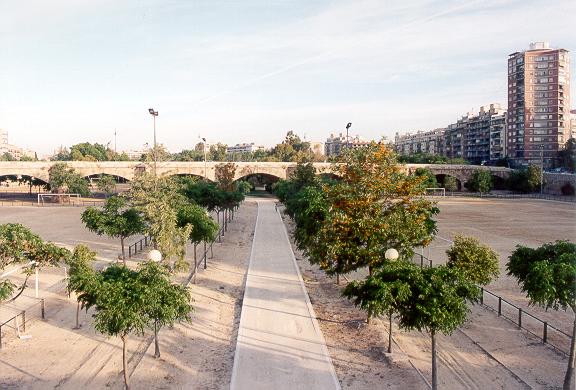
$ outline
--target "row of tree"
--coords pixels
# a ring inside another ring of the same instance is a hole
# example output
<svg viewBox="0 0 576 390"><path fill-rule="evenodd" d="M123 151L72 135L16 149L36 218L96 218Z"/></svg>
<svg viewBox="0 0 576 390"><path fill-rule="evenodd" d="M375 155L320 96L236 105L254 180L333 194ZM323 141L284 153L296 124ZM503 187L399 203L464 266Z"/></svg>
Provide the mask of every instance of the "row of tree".
<svg viewBox="0 0 576 390"><path fill-rule="evenodd" d="M317 179L312 165L299 165L292 180L278 182L274 191L286 207L286 211L295 221L294 239L297 245L307 256L311 263L316 264L329 275L340 275L365 268L369 271L366 279L349 283L343 291L344 295L367 312L369 317L385 315L389 321L389 351L391 351L392 318L396 316L400 328L408 330L415 329L429 332L432 343L432 368L433 388L437 389L436 350L436 337L438 333L450 334L465 321L469 312L468 303L478 302L481 292L479 285L485 285L498 276L499 270L498 256L493 250L470 237L457 237L448 252L449 263L428 268L421 268L411 262L415 247L428 245L437 233L434 218L439 209L422 195L429 184L427 174L405 175L398 164L394 152L382 145L371 144L368 148L347 152L334 168L342 179L336 182L324 181ZM392 247L399 253L399 261L387 260L385 254ZM511 268L511 273L523 281Z"/></svg>

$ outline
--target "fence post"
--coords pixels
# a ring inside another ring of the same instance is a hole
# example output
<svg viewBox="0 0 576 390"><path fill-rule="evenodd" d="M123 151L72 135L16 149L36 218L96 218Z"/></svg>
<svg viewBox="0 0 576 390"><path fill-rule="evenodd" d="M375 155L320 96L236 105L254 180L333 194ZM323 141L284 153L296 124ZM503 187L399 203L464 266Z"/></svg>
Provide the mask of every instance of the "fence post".
<svg viewBox="0 0 576 390"><path fill-rule="evenodd" d="M43 298L41 301L41 318L44 319L45 319L45 302Z"/></svg>
<svg viewBox="0 0 576 390"><path fill-rule="evenodd" d="M518 310L518 324L519 328L522 328L522 308L518 308L519 312Z"/></svg>
<svg viewBox="0 0 576 390"><path fill-rule="evenodd" d="M502 299L499 295L498 300L498 316L502 315L501 314Z"/></svg>
<svg viewBox="0 0 576 390"><path fill-rule="evenodd" d="M22 320L23 328L23 332L27 331L26 330L26 322L25 311L23 310L21 314L22 314Z"/></svg>
<svg viewBox="0 0 576 390"><path fill-rule="evenodd" d="M544 324L543 333L543 343L547 343L548 324L545 320L543 323Z"/></svg>
<svg viewBox="0 0 576 390"><path fill-rule="evenodd" d="M131 246L129 246L129 257L130 259L132 255L131 250Z"/></svg>
<svg viewBox="0 0 576 390"><path fill-rule="evenodd" d="M485 304L484 303L483 297L484 295L484 289L485 288L481 287L481 291L480 300L481 305Z"/></svg>
<svg viewBox="0 0 576 390"><path fill-rule="evenodd" d="M208 268L207 267L207 255L208 257L207 250L207 245L205 240L204 243L204 269Z"/></svg>

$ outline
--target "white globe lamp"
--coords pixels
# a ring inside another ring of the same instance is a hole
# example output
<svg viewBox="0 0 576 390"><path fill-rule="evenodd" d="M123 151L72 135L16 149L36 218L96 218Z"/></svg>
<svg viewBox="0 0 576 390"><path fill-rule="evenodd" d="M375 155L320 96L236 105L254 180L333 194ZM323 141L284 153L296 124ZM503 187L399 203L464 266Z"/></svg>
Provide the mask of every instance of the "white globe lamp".
<svg viewBox="0 0 576 390"><path fill-rule="evenodd" d="M162 259L162 255L160 251L155 249L152 249L148 254L148 259L155 262L160 262Z"/></svg>
<svg viewBox="0 0 576 390"><path fill-rule="evenodd" d="M399 258L399 254L397 250L393 248L389 248L391 249L387 249L385 253L385 259L392 261L396 260Z"/></svg>

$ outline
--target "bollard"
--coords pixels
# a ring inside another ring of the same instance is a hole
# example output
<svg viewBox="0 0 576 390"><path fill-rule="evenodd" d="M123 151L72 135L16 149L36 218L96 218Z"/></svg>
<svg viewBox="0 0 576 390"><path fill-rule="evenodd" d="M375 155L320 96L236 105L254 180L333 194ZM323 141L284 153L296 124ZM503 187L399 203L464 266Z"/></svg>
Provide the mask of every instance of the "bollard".
<svg viewBox="0 0 576 390"><path fill-rule="evenodd" d="M518 324L519 328L522 328L522 308L519 308L518 315Z"/></svg>
<svg viewBox="0 0 576 390"><path fill-rule="evenodd" d="M42 319L45 319L45 302L43 298L41 301L41 315Z"/></svg>
<svg viewBox="0 0 576 390"><path fill-rule="evenodd" d="M25 311L22 311L22 318L23 332L27 331L26 330L26 322Z"/></svg>
<svg viewBox="0 0 576 390"><path fill-rule="evenodd" d="M548 325L546 321L544 321L543 336L543 343L547 343L547 341Z"/></svg>
<svg viewBox="0 0 576 390"><path fill-rule="evenodd" d="M485 288L481 287L481 291L480 300L481 305L485 304L484 303L483 297L484 295L484 289Z"/></svg>
<svg viewBox="0 0 576 390"><path fill-rule="evenodd" d="M500 316L502 312L501 310L502 304L502 298L500 297L498 297L498 316Z"/></svg>

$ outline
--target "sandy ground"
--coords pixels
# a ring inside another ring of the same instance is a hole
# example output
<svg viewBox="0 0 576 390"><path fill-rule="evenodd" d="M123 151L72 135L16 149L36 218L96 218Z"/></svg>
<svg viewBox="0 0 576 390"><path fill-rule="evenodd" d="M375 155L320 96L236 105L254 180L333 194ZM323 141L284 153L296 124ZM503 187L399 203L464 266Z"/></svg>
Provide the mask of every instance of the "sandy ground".
<svg viewBox="0 0 576 390"><path fill-rule="evenodd" d="M574 315L571 311L562 311L546 310L528 305L528 300L519 287L515 278L507 275L506 266L508 258L518 245L537 247L545 243L557 240L569 240L576 243L576 204L563 202L538 200L527 200L473 199L462 198L442 200L439 203L440 213L438 217L439 237L451 239L458 234L473 236L492 247L500 256L500 277L486 288L529 312L561 329L567 334L571 334ZM446 262L446 250L450 244L438 238L431 246L430 256L436 264ZM508 315L515 319L518 312L504 305ZM487 302L497 308L497 300L488 297ZM558 338L568 351L567 337ZM542 326L534 322L534 328L540 334ZM530 318L526 317L526 325L531 325Z"/></svg>
<svg viewBox="0 0 576 390"><path fill-rule="evenodd" d="M163 329L160 334L161 359L154 359L150 332L142 337L131 336L129 340L129 367L134 388L158 389L173 388L225 389L229 385L245 274L256 215L256 205L247 201L240 209L221 243L214 244L214 257L208 260L208 268L199 273L195 284L191 286L194 310L192 323L176 325L173 329ZM1 307L0 315L7 317L23 308L28 308L29 317L34 315L36 319L27 325L26 332L32 339L22 340L15 337L15 330L7 327L3 331L3 347L0 354L0 389L35 389L124 388L121 373L121 343L119 338L106 338L95 331L92 325L91 312L80 314L81 329L75 330L76 301L67 297L63 290L63 269L50 269L42 271L39 296L46 298L46 320L40 320L38 305L30 288L25 291L26 295L9 307ZM12 208L0 210L0 222L22 222L39 232L43 238L71 245L81 242L87 242L98 250L99 255L116 254L118 244L79 228L78 220L80 209L69 209L59 213L54 209L43 209L41 219L33 211L39 210L23 208L16 211ZM51 229L47 219L57 217L59 224L57 229ZM178 275L182 281L185 275Z"/></svg>
<svg viewBox="0 0 576 390"><path fill-rule="evenodd" d="M431 380L430 343L428 335L418 332L399 331L394 324L395 357L386 357L381 351L387 347L388 321L373 320L369 325L365 323L366 315L340 295L341 289L315 266L311 266L298 250L294 248L333 360L343 388L365 389L382 388L427 388ZM474 306L468 322L450 336L440 336L438 340L439 385L445 389L550 389L561 388L567 361L566 357L501 317L481 306ZM441 211L439 218L440 235L461 233L474 235L467 226L468 212L477 220L473 225L476 232L489 232L493 229L503 229L499 234L499 242L512 243L523 233L516 233L510 237L505 236L507 216L518 208L518 202L512 205L502 204L491 205L488 216L494 220L484 221L480 215L483 204L474 202L469 207L468 199L440 203ZM572 229L574 219L570 221L573 206L549 202L536 202L532 207L542 207L550 210L537 212L542 217L557 221L559 227L545 225L546 221L540 221L546 228L546 234L536 235L529 233L528 237L537 237L545 243L556 235L566 238L567 229ZM548 312L549 319L556 323L562 323L564 313ZM526 221L527 226L518 221L511 226L522 225L528 232L531 225ZM293 230L293 223L285 218L289 230ZM527 219L533 218L530 213L522 214ZM503 258L501 246L495 245ZM519 290L515 283L510 288ZM481 240L491 242L482 235ZM443 252L445 248L435 248Z"/></svg>
<svg viewBox="0 0 576 390"><path fill-rule="evenodd" d="M192 324L181 324L160 333L162 357L154 360L150 335L129 338L130 367L134 388L161 389L172 388L226 389L229 383L245 274L256 214L255 203L245 202L221 244L216 244L207 270L201 272L192 288L195 309ZM20 340L14 336L14 329L6 329L0 356L0 389L35 388L39 389L122 388L120 342L118 338L105 338L91 327L91 313L81 312L82 329L74 330L76 303L62 292L63 269L50 269L42 272L40 282L41 296L46 298L46 321L39 320L39 307L31 289L11 307L0 307L0 317L9 317L23 308L31 307L28 316L37 318L25 329L32 339ZM298 261L342 387L353 389L396 388L425 389L430 378L430 344L428 336L417 332L394 331L394 356L388 359L382 352L387 344L387 323L379 320L366 324L364 314L340 296L340 287L311 265L296 251ZM441 388L452 389L553 389L561 386L567 358L483 307L474 307L468 323L450 337L442 336L439 340L439 371ZM450 199L440 202L439 236L450 238L457 233L473 235L494 247L501 254L501 269L516 244L537 245L559 238L574 239L575 205L554 202L519 200ZM21 222L38 232L43 238L71 246L80 242L86 243L97 251L101 262L114 261L119 251L117 241L98 236L82 228L79 222L80 208L48 208L0 207L0 223ZM527 303L513 279L503 276L489 288L520 304ZM571 316L566 313L540 311L538 315L569 328ZM430 252L440 259L447 246L438 240Z"/></svg>

